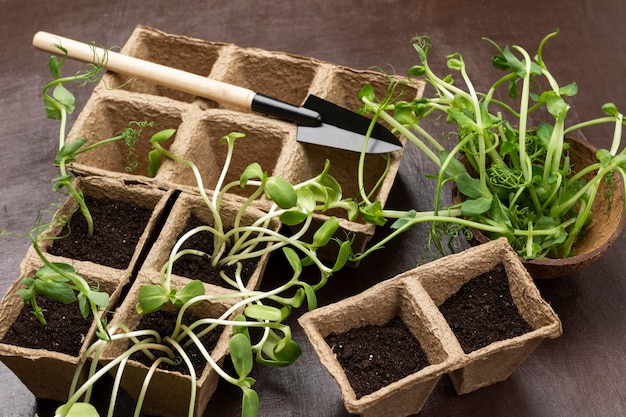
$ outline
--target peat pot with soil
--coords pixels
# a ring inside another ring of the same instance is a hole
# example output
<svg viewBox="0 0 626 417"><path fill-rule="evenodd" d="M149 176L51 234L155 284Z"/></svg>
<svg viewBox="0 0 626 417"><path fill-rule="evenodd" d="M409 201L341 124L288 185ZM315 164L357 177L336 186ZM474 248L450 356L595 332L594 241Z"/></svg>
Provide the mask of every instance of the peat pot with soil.
<svg viewBox="0 0 626 417"><path fill-rule="evenodd" d="M558 337L562 333L560 320L540 295L531 277L506 239L502 238L428 263L383 282L355 296L304 314L299 320L321 361L340 387L346 408L349 412L365 416L389 415L406 416L419 412L440 377L446 373L450 376L458 393L462 394L505 380L544 339Z"/></svg>

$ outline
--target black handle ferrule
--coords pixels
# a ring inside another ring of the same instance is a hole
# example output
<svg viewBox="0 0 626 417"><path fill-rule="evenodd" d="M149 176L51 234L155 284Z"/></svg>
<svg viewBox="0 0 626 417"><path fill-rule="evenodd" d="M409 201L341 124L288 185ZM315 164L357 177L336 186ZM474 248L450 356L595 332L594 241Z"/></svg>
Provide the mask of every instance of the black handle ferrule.
<svg viewBox="0 0 626 417"><path fill-rule="evenodd" d="M320 126L322 123L321 115L317 112L303 107L298 107L282 101L257 93L253 98L251 106L251 110L260 113L276 117L283 120L290 121L302 126L309 126L313 127Z"/></svg>

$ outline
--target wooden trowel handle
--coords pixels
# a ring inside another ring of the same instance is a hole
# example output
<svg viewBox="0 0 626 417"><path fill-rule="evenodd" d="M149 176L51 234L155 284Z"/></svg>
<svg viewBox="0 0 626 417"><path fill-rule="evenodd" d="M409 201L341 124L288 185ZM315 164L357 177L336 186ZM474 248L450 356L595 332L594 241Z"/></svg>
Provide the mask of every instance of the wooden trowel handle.
<svg viewBox="0 0 626 417"><path fill-rule="evenodd" d="M245 88L229 84L184 71L132 57L45 32L40 31L33 37L33 44L36 48L59 55L65 54L58 46L65 49L69 58L102 66L108 70L126 75L132 76L180 91L210 99L225 105L229 105L245 110L251 110L255 92Z"/></svg>

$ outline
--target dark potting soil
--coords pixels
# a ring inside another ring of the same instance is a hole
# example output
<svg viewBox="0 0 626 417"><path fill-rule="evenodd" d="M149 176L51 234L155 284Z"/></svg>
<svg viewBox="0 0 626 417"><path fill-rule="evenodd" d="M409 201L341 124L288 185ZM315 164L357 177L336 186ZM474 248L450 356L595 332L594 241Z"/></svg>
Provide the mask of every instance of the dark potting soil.
<svg viewBox="0 0 626 417"><path fill-rule="evenodd" d="M137 244L149 221L152 210L131 204L108 199L96 199L86 196L85 200L94 221L94 236L88 236L86 220L80 211L76 211L72 216L69 224L62 229L61 236L66 236L69 230L69 235L63 239L55 240L48 250L51 254L79 260L89 261L99 264L119 269L127 268L131 260Z"/></svg>
<svg viewBox="0 0 626 417"><path fill-rule="evenodd" d="M488 345L494 342L520 336L533 330L521 315L511 295L505 268L501 263L490 271L474 278L461 287L459 291L447 299L439 308L441 312L449 324L465 353L469 353Z"/></svg>
<svg viewBox="0 0 626 417"><path fill-rule="evenodd" d="M137 329L149 329L157 331L163 337L173 334L175 326L178 312L161 310L156 312L142 316ZM206 360L194 343L184 349L189 357L196 373L196 377L199 378L206 364ZM206 349L210 353L214 349L221 334L223 329L218 326L200 339ZM189 371L185 362L179 357L177 357L179 364L173 365L163 363L158 367L161 369L178 372L182 374L189 375ZM140 352L136 352L131 358L147 366L151 366L152 362L147 356ZM183 317L182 324L189 325L199 319L195 316L187 314ZM156 357L163 356L164 352L152 350ZM196 334L200 332L205 326L201 326L195 329ZM185 338L183 344L189 339Z"/></svg>
<svg viewBox="0 0 626 417"><path fill-rule="evenodd" d="M65 304L43 296L37 296L38 305L45 310L44 315L48 324L43 325L38 321L32 312L31 304L25 304L16 320L3 337L2 343L36 349L45 349L63 353L73 356L78 356L82 345L92 322L91 317L83 318L77 303Z"/></svg>
<svg viewBox="0 0 626 417"><path fill-rule="evenodd" d="M209 256L184 255L175 262L172 270L174 274L192 279L198 279L206 283L220 286L224 286L224 282L220 275L220 270L213 267ZM214 244L213 235L208 232L199 232L188 238L181 247L181 249L196 249L208 254L213 252ZM245 286L247 283L254 271L258 262L256 259L248 259L242 261L242 280ZM183 232L180 236L196 227L205 225L207 224L192 214L186 224ZM234 278L236 266L232 265L223 269L229 277Z"/></svg>
<svg viewBox="0 0 626 417"><path fill-rule="evenodd" d="M384 325L369 325L359 328L352 329L342 334L331 333L325 339L343 368L357 398L362 397L418 371L430 364L418 341L399 317L396 317Z"/></svg>

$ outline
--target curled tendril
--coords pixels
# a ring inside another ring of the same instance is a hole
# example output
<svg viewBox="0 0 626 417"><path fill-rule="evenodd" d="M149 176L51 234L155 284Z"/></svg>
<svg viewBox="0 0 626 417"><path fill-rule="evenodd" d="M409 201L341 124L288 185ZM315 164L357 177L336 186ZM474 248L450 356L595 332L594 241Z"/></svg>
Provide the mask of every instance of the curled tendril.
<svg viewBox="0 0 626 417"><path fill-rule="evenodd" d="M131 121L125 129L118 134L123 138L123 140L128 150L126 171L131 172L138 166L138 156L135 150L135 145L139 138L143 129L145 128L154 126L154 122L150 121Z"/></svg>
<svg viewBox="0 0 626 417"><path fill-rule="evenodd" d="M502 186L510 188L517 188L524 184L524 180L523 175L521 169L512 169L500 163L493 163L488 169L488 176L491 183L498 186Z"/></svg>

